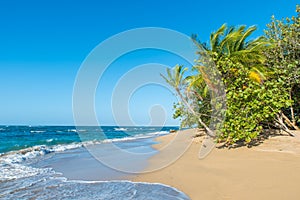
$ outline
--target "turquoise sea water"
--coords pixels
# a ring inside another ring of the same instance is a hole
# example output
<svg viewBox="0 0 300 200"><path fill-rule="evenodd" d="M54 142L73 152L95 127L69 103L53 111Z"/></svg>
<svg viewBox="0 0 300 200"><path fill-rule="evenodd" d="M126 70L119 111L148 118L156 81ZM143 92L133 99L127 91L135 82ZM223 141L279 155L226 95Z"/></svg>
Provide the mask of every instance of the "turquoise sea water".
<svg viewBox="0 0 300 200"><path fill-rule="evenodd" d="M0 126L0 199L126 199L189 199L186 195L174 188L165 185L145 183L136 183L127 181L122 177L130 175L110 168L93 157L86 148L105 149L105 154L101 155L109 158L114 164L122 166L127 164L131 170L138 171L146 167L149 156L153 155L157 152L150 146L154 143L154 138L160 135L167 134L170 129L178 129L175 127L118 127L114 126L98 127L51 126ZM135 160L128 157L121 157L110 148L112 143L119 148L126 151L136 153L146 153L144 157Z"/></svg>
<svg viewBox="0 0 300 200"><path fill-rule="evenodd" d="M139 138L135 136L140 136L145 135L151 133L159 133L167 132L171 129L176 129L176 127L120 127L114 126L94 127L90 126L86 127L81 127L67 126L0 126L0 153L4 153L9 151L18 150L39 145L53 146L54 145L62 145L78 143L86 141L97 141L112 140L117 141L117 139L122 139Z"/></svg>

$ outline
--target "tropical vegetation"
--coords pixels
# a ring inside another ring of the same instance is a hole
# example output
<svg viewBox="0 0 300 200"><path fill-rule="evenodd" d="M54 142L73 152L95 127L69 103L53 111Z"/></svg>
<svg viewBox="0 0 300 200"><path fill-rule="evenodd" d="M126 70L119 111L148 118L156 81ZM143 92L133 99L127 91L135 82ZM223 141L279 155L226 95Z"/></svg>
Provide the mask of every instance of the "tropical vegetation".
<svg viewBox="0 0 300 200"><path fill-rule="evenodd" d="M174 104L174 118L180 118L182 127L195 127L204 128L208 136L213 138L217 141L229 144L250 144L264 137L266 130L278 129L292 135L291 129L299 129L300 123L300 40L300 8L297 4L296 11L297 15L290 18L278 20L273 16L263 35L253 40L253 33L257 30L255 26L247 27L243 25L232 27L223 24L218 30L211 33L209 43L204 43L198 40L196 35L192 35L192 40L197 47L197 53L199 57L191 69L178 65L171 69L167 69L167 74L162 76L175 90L180 100ZM193 75L185 76L188 70L192 71Z"/></svg>

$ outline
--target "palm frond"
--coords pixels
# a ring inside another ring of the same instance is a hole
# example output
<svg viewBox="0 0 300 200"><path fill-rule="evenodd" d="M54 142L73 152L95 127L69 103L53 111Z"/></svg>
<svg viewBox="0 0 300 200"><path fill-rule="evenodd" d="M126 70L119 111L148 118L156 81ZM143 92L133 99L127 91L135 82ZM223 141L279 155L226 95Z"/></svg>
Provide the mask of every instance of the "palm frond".
<svg viewBox="0 0 300 200"><path fill-rule="evenodd" d="M225 24L223 24L217 31L212 33L210 36L210 46L213 51L216 51L219 44L220 36L224 35L224 31L227 29L227 25Z"/></svg>
<svg viewBox="0 0 300 200"><path fill-rule="evenodd" d="M246 31L242 33L240 38L238 42L237 40L237 46L236 44L235 50L238 50L236 51L243 49L245 46L246 42L245 42L248 37L256 30L257 30L257 27L253 26L252 26L250 27L246 30Z"/></svg>

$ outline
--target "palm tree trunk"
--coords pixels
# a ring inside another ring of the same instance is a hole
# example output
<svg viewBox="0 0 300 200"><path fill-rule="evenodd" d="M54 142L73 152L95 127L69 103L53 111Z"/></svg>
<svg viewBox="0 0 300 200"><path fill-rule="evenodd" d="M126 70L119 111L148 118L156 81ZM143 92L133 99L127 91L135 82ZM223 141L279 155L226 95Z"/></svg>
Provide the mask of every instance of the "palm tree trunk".
<svg viewBox="0 0 300 200"><path fill-rule="evenodd" d="M197 116L198 122L204 127L207 133L207 135L213 138L216 136L215 132L210 129L202 120L199 116L198 118L197 114L191 106L183 96L178 88L176 88L176 91L180 98L187 107L190 112L195 116Z"/></svg>

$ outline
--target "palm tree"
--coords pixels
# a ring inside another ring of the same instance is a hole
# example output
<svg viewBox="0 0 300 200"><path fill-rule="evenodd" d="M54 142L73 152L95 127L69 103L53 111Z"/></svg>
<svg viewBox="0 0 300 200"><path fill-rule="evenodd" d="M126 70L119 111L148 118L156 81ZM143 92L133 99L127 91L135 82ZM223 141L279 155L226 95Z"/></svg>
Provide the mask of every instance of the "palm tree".
<svg viewBox="0 0 300 200"><path fill-rule="evenodd" d="M198 53L200 56L193 68L199 72L188 79L189 83L187 88L192 90L198 94L194 95L197 96L200 102L209 102L206 98L219 99L220 96L222 100L226 99L225 94L222 93L222 90L218 90L222 83L219 79L222 77L225 78L228 74L234 75L241 69L233 69L235 68L227 69L229 73L221 71L220 77L211 65L213 65L212 60L216 61L229 59L231 62L236 64L235 67L242 66L244 72L246 68L246 76L253 81L262 84L265 78L265 71L264 63L266 59L262 52L271 46L270 42L266 38L262 37L256 38L258 39L249 40L249 38L256 29L255 25L246 29L246 26L234 27L228 27L224 23L219 29L211 34L209 44L202 44L197 40L196 35L192 36L192 39L198 48ZM217 106L219 102L214 104L206 105L207 109L211 109L217 111L215 118L210 120L219 121L222 117L223 110L217 109L213 106ZM209 91L210 97L207 97ZM247 86L243 86L243 88Z"/></svg>
<svg viewBox="0 0 300 200"><path fill-rule="evenodd" d="M247 40L251 34L257 29L254 25L246 29L246 26L241 26L237 28L232 27L228 27L224 23L218 30L214 32L210 35L210 39L209 46L205 45L204 46L208 53L217 55L217 60L224 58L227 58L231 60L235 63L238 63L249 69L249 78L257 82L262 83L265 78L265 69L263 64L265 61L265 55L262 54L263 51L270 47L271 47L271 43L264 37L259 37L253 40ZM195 44L199 47L200 51L201 51L203 47L197 40L197 37L193 34L192 38ZM239 69L230 69L234 71Z"/></svg>
<svg viewBox="0 0 300 200"><path fill-rule="evenodd" d="M203 121L188 101L184 96L182 93L182 89L184 89L187 83L187 79L186 78L182 78L184 77L184 73L189 69L187 68L183 68L183 66L181 65L176 65L173 69L167 68L167 77L161 74L161 75L165 80L168 84L174 88L177 94L181 100L187 108L193 115L197 117L198 122L204 127L206 131L208 136L213 137L217 136L216 135L215 132L210 129Z"/></svg>
<svg viewBox="0 0 300 200"><path fill-rule="evenodd" d="M217 56L217 60L220 60L224 58L230 59L232 62L237 63L248 69L248 74L249 78L258 83L262 83L265 78L263 64L265 60L265 56L261 53L271 45L263 36L253 40L248 40L249 36L256 30L256 27L250 27L246 30L246 26L241 26L237 28L231 27L227 27L225 23L216 32L211 33L209 45L202 45L197 39L195 35L191 37L199 50L197 53L201 56L193 68L199 72L195 75L184 78L184 73L188 70L181 65L177 65L172 69L167 68L167 77L161 75L165 80L169 84L175 89L176 93L190 113L197 118L199 124L205 128L207 135L214 138L216 135L215 130L210 129L203 120L201 113L195 110L194 106L188 101L189 96L182 93L192 91L200 103L204 102L207 103L211 101L208 100L208 91L212 91L210 94L210 98L215 98L224 95L219 93L217 90L221 83L218 79L218 77L213 69L209 69L210 58L206 55ZM239 69L228 69L233 72ZM212 109L214 109L212 104Z"/></svg>

